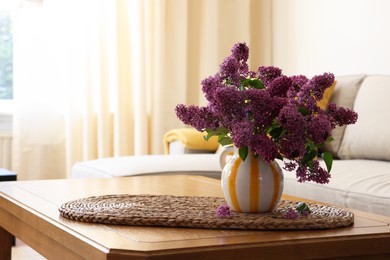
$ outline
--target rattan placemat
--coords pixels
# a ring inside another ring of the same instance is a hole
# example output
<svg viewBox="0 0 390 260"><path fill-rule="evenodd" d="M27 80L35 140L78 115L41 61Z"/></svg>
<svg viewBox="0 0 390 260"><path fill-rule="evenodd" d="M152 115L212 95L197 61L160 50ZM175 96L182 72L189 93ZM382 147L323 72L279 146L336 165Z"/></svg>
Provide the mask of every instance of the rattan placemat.
<svg viewBox="0 0 390 260"><path fill-rule="evenodd" d="M63 204L59 209L61 215L66 218L79 221L95 223L123 225L152 226L185 227L219 229L247 229L260 230L325 229L349 226L353 223L354 218L353 213L340 208L314 203L307 203L313 213L307 216L300 216L295 219L287 219L283 216L289 208L295 208L296 202L282 200L274 211L269 213L239 213L231 211L231 217L218 217L216 213L218 206L226 204L224 198L212 197L176 196L166 195L105 195L73 200Z"/></svg>

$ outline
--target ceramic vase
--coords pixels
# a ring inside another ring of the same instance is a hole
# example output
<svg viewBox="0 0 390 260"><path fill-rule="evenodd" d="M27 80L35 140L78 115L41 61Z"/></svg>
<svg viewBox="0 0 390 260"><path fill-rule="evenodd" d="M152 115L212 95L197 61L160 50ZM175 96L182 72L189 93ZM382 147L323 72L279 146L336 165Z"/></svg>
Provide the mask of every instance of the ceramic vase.
<svg viewBox="0 0 390 260"><path fill-rule="evenodd" d="M260 156L255 156L253 152L249 150L248 154L245 160L241 159L238 152L238 148L229 146L224 147L220 155L220 164L222 169L221 182L224 196L227 203L231 209L237 212L250 212L263 213L272 211L278 203L283 191L283 172L279 165L274 161L270 163L265 162Z"/></svg>

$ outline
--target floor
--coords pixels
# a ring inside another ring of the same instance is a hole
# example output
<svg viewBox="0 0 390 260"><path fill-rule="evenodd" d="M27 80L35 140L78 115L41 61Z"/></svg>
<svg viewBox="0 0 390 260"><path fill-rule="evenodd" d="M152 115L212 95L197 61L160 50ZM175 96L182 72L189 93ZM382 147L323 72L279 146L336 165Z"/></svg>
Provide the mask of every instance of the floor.
<svg viewBox="0 0 390 260"><path fill-rule="evenodd" d="M12 260L44 260L45 258L19 240L16 240L16 245L12 247Z"/></svg>

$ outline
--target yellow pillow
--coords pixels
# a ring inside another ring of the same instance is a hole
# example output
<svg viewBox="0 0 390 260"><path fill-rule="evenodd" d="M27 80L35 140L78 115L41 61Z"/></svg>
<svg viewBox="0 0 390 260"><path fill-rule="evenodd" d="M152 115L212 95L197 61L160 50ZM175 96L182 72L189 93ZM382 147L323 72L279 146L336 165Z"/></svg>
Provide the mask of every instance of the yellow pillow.
<svg viewBox="0 0 390 260"><path fill-rule="evenodd" d="M335 87L336 83L336 81L334 81L332 85L325 90L323 97L321 100L317 101L317 106L324 110L327 108L329 102Z"/></svg>
<svg viewBox="0 0 390 260"><path fill-rule="evenodd" d="M216 151L219 145L217 137L214 136L207 141L203 138L207 134L204 132L200 132L193 128L180 128L176 129L173 129L167 132L164 136L163 140L164 146L164 150L165 154L169 154L169 143L175 141L180 141L186 148L195 150Z"/></svg>

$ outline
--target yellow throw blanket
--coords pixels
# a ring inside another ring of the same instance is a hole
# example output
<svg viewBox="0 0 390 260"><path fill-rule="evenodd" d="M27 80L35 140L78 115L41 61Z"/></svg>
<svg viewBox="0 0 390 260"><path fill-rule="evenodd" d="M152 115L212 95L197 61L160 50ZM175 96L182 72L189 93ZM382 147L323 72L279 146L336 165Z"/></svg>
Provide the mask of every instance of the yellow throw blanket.
<svg viewBox="0 0 390 260"><path fill-rule="evenodd" d="M212 137L209 141L204 140L205 132L200 132L195 129L191 128L180 128L178 129L174 129L167 132L164 136L163 142L164 144L164 150L165 154L169 154L169 143L176 141L180 141L186 148L196 150L217 151L219 144L216 137Z"/></svg>

